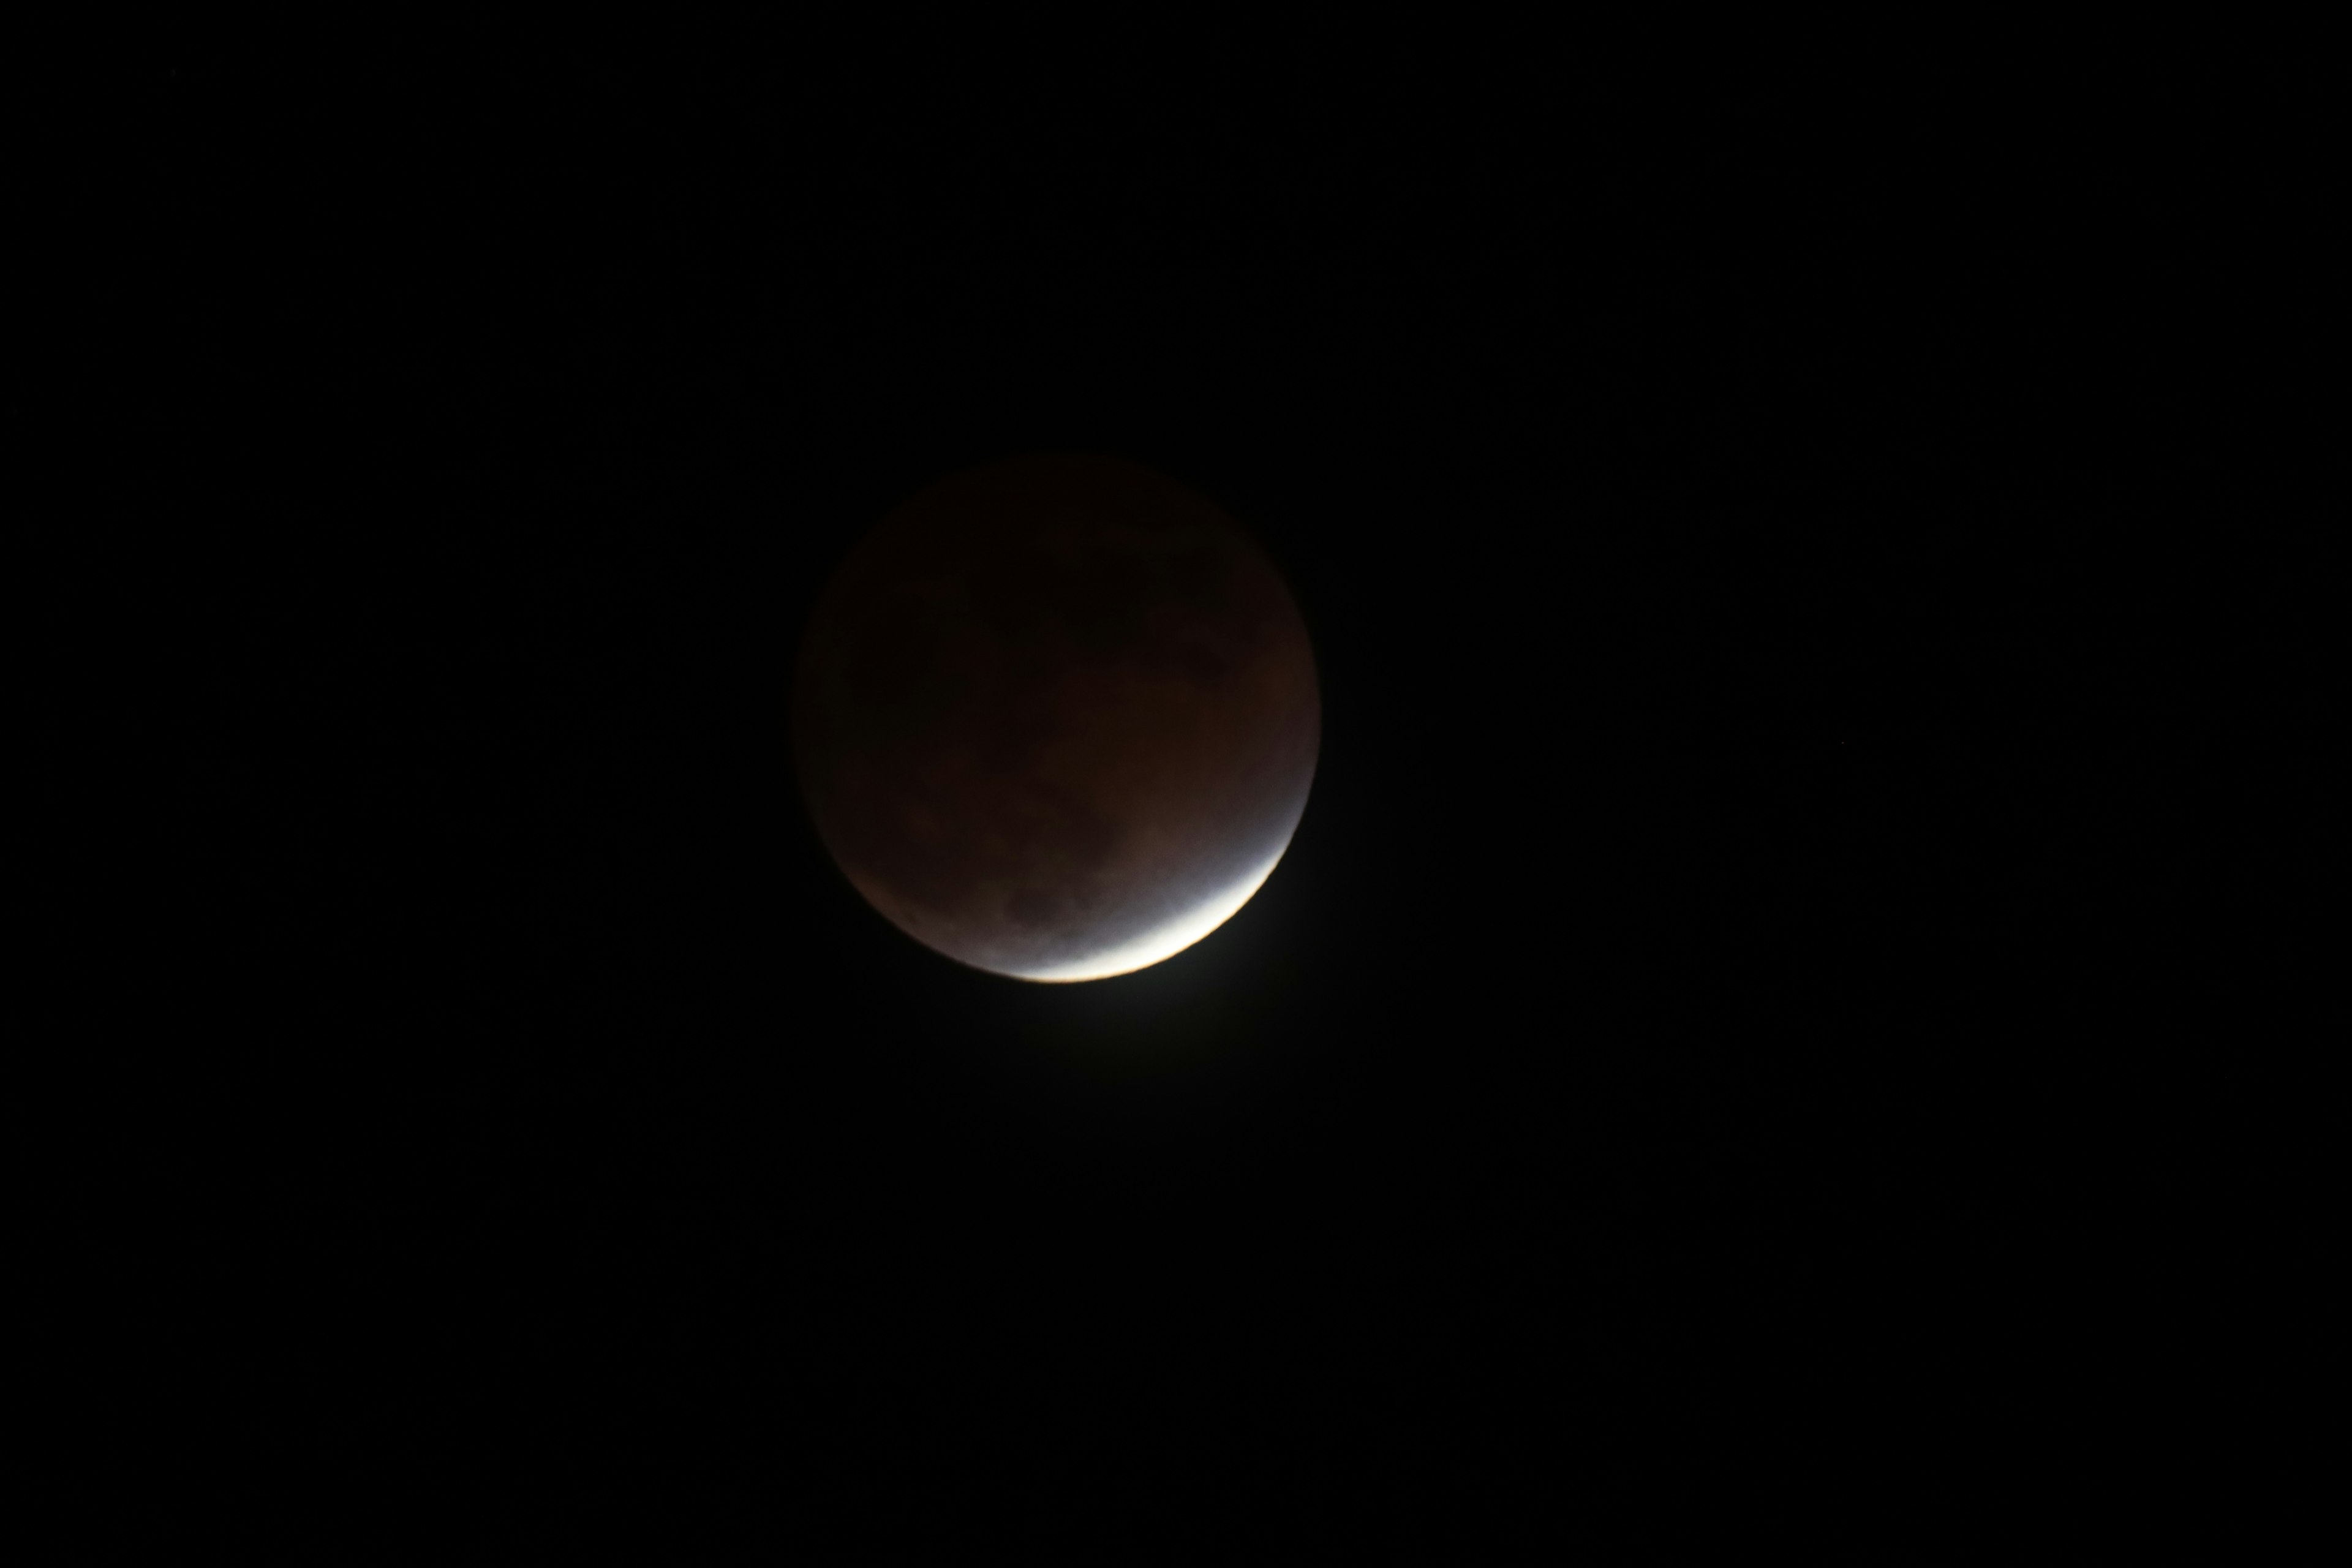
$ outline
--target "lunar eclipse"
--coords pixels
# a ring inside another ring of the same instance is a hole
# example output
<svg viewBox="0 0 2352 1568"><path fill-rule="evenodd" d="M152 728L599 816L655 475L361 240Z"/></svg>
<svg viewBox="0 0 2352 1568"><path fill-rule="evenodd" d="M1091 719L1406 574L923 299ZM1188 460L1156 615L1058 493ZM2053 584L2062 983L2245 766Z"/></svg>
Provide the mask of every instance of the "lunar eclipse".
<svg viewBox="0 0 2352 1568"><path fill-rule="evenodd" d="M1284 855L1305 807L1317 760L1321 710L1313 654L1298 608L1270 557L1217 505L1161 474L1111 458L1056 454L1013 458L944 478L896 508L851 550L818 602L802 646L792 705L795 751L804 798L823 843L858 893L902 931L946 956L991 973L1042 983L1100 979L1153 965L1207 936L1250 900Z"/></svg>

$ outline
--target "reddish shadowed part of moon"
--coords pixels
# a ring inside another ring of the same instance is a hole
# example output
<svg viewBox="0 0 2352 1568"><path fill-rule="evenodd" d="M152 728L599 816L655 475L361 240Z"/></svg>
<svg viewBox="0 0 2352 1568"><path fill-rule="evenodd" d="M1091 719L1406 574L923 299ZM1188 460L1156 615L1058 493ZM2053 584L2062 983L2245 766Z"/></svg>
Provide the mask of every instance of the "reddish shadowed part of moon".
<svg viewBox="0 0 2352 1568"><path fill-rule="evenodd" d="M1115 976L1158 963L1206 936L1244 905L1274 869L1300 819L1317 761L1320 712L1314 661L1300 613L1269 557L1217 506L1160 474L1105 457L1021 457L944 479L890 512L848 555L818 604L802 649L793 700L801 783L821 838L856 889L896 926L936 951L985 971L1040 982Z"/></svg>

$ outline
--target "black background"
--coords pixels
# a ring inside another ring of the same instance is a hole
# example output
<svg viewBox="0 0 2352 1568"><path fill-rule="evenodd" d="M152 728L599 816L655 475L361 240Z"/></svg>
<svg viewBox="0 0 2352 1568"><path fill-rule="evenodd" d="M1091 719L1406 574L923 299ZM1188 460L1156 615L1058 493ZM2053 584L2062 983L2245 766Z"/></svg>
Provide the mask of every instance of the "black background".
<svg viewBox="0 0 2352 1568"><path fill-rule="evenodd" d="M2055 117L1922 78L1832 107L1764 86L1664 93L1531 40L1467 50L1379 21L1326 32L994 32L936 19L855 43L811 32L667 50L484 41L396 69L283 74L232 48L184 48L134 74L121 121L122 243L94 263L136 325L91 335L63 391L112 401L161 639L132 679L159 963L121 979L152 1025L103 1046L105 1109L72 1124L68 1237L217 1480L170 1522L260 1559L470 1562L641 1539L701 1560L747 1542L1208 1557L1497 1531L1523 1555L1606 1519L1633 1556L1801 1510L1826 1544L1930 1553L1966 1507L1924 1459L1886 1536L1843 1482L1727 1484L1815 1420L2047 1438L2085 1411L2169 1397L2148 1349L2203 1342L2216 1273L2291 1300L2296 1141L2253 1134L2284 1090L2275 991L2315 951L2263 921L2309 874L2318 784L2281 736L2315 742L2307 500L2281 479L2276 353L2295 353L2275 218L2314 209L2296 165L2221 140L2193 83L2137 58L2091 70ZM1226 928L1160 967L1099 984L1036 988L957 968L895 933L831 869L796 800L782 708L795 637L831 563L881 510L951 468L1036 447L1111 451L1163 468L1227 506L1273 550L1307 615L1325 684L1326 744L1305 823L1273 880ZM2074 1485L2063 1458L2005 1484Z"/></svg>

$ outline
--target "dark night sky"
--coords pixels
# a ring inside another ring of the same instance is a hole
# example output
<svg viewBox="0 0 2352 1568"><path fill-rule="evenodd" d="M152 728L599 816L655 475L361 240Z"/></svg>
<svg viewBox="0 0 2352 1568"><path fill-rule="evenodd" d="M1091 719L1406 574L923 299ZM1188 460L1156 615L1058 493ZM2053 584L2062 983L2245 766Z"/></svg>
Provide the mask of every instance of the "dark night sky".
<svg viewBox="0 0 2352 1568"><path fill-rule="evenodd" d="M236 1465L190 1521L259 1560L468 1561L641 1529L716 1543L856 1528L878 1540L1087 1541L1099 1508L1164 1546L1244 1528L1457 1539L1453 1476L1527 1549L1612 1496L1680 1498L1642 1527L1654 1547L1754 1500L1676 1480L1759 1391L1782 1423L1936 1401L1954 1430L1999 1416L2018 1365L2063 1361L2091 1400L2135 1385L2137 1346L2194 1331L2201 1269L2269 1279L2290 1154L2239 1158L2275 1078L2249 1011L2309 946L2221 963L2210 915L2242 933L2303 867L2318 786L2271 735L2310 732L2303 543L2254 526L2305 515L2243 444L2278 432L2225 396L2262 325L2200 304L2248 269L2218 215L2294 206L2294 172L2233 162L2187 100L2121 65L2109 103L2026 147L1954 95L1893 90L1835 112L1763 89L1663 100L1526 47L1467 55L1370 24L1350 36L992 40L935 24L862 48L802 36L665 53L533 48L295 92L227 50L173 55L139 81L123 189L137 243L110 262L150 308L74 384L129 391L172 653L145 675L169 1017L77 1138L108 1226L78 1234L175 1408ZM1036 447L1108 450L1160 466L1227 505L1283 564L1318 641L1327 730L1317 787L1288 858L1232 923L1168 964L1112 983L1038 988L959 969L895 933L831 870L797 803L783 719L793 644L829 565L887 506L950 468Z"/></svg>

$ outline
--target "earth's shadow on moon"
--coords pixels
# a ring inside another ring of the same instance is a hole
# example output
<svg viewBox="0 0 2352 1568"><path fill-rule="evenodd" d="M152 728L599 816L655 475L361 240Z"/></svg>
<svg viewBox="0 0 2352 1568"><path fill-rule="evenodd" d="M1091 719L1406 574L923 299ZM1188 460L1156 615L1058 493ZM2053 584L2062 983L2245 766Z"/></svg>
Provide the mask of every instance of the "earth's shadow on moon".
<svg viewBox="0 0 2352 1568"><path fill-rule="evenodd" d="M921 944L969 966L1034 982L1096 981L1154 965L1197 942L1246 903L1279 861L1305 807L1320 743L1320 686L1302 614L1267 552L1215 503L1150 468L1090 453L1028 454L944 476L898 505L859 539L834 572L805 627L794 671L793 739L803 800L831 857L866 901Z"/></svg>

